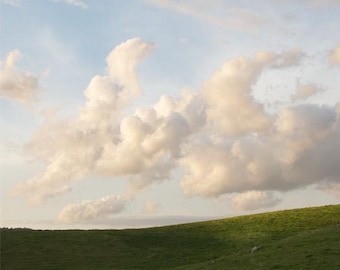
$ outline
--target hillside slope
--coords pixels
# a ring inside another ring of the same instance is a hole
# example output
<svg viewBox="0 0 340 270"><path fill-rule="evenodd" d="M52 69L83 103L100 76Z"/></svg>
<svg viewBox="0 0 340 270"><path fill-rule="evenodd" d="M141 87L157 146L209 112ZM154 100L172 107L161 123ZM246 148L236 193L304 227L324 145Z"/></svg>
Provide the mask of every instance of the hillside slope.
<svg viewBox="0 0 340 270"><path fill-rule="evenodd" d="M92 230L42 231L15 229L1 229L1 270L14 269L127 269L340 269L340 205L319 207L290 210L230 218L219 220L155 228L127 230ZM254 246L259 247L255 252L250 252Z"/></svg>

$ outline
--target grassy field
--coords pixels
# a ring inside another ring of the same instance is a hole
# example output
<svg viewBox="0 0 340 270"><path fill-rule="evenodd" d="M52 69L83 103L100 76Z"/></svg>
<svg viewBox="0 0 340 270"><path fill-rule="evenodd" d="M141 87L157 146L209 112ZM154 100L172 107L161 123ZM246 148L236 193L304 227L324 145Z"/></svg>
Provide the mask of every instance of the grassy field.
<svg viewBox="0 0 340 270"><path fill-rule="evenodd" d="M329 206L283 211L230 218L220 220L154 228L126 230L63 230L45 231L22 229L1 229L1 270L18 269L45 269L79 269L83 270L110 269L245 269L316 269L340 269L340 205ZM255 246L261 247L253 253L249 251Z"/></svg>

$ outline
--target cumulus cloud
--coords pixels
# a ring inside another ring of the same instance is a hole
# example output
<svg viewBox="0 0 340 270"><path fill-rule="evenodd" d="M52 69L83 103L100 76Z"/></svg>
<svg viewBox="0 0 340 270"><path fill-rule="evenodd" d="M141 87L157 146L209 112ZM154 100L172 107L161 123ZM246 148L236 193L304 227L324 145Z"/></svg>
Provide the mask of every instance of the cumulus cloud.
<svg viewBox="0 0 340 270"><path fill-rule="evenodd" d="M287 53L277 54L266 52L257 53L252 59L242 57L226 62L220 70L216 71L203 87L202 94L206 102L207 128L207 135L185 146L185 153L179 161L185 173L181 183L183 191L188 195L198 195L206 197L217 197L224 194L236 192L244 193L250 190L266 190L271 189L280 191L293 189L300 186L307 185L330 178L335 181L339 178L339 172L335 164L338 157L339 142L336 138L339 132L337 121L337 109L328 107L320 107L316 105L301 105L285 108L271 116L266 113L262 105L255 100L252 95L252 87L264 69L288 67L298 63L303 54L297 49ZM333 144L333 150L328 147Z"/></svg>
<svg viewBox="0 0 340 270"><path fill-rule="evenodd" d="M296 65L301 60L302 54L300 50L295 49L291 51L278 54L263 51L257 52L253 58L239 57L228 61L216 72L212 76L204 85L202 94L207 104L207 118L210 125L219 132L226 136L240 136L252 132L263 132L268 129L271 120L264 110L264 106L255 100L252 94L252 85L256 82L263 70L269 67L276 68L282 68Z"/></svg>
<svg viewBox="0 0 340 270"><path fill-rule="evenodd" d="M330 56L330 60L331 62L336 64L340 64L340 46L339 46L333 50Z"/></svg>
<svg viewBox="0 0 340 270"><path fill-rule="evenodd" d="M122 43L112 50L106 59L107 63L106 76L94 76L85 91L86 100L75 119L58 120L55 115L50 114L41 128L33 135L31 140L26 146L26 151L34 157L46 163L44 172L18 185L17 192L28 194L33 201L39 202L68 192L73 181L80 180L89 174L129 180L124 199L114 197L80 204L66 207L60 214L60 220L72 220L69 213L76 212L77 221L101 217L122 211L127 200L133 199L139 191L159 182L171 179L173 173L179 166L183 172L181 187L185 195L212 198L232 194L232 203L236 209L264 208L280 202L277 193L313 185L339 185L340 169L338 162L340 158L340 103L333 106L323 106L308 104L291 105L269 114L264 107L253 95L253 86L265 71L287 69L298 65L305 55L298 49L279 53L263 51L255 53L253 57L240 57L228 60L204 83L199 91L194 92L183 89L179 97L161 96L156 104L147 108L138 108L131 114L125 116L126 109L141 92L136 71L137 64L154 49L154 45L135 38ZM296 99L306 98L318 91L304 86L297 89ZM112 202L118 208L110 208L111 203L105 202ZM94 204L96 210L90 210ZM148 208L153 208L151 203Z"/></svg>
<svg viewBox="0 0 340 270"><path fill-rule="evenodd" d="M107 218L123 211L126 205L127 201L121 197L113 195L106 196L95 200L89 200L76 204L72 204L64 207L58 216L58 221L66 223L81 222L94 220L99 219Z"/></svg>
<svg viewBox="0 0 340 270"><path fill-rule="evenodd" d="M228 138L216 140L211 139L198 141L187 147L186 154L182 157L180 162L184 169L184 177L181 183L182 188L186 194L212 198L231 193L242 193L250 190L267 191L265 190L285 191L326 181L337 183L340 175L340 170L336 164L340 157L339 152L340 147L339 140L339 116L334 107L322 107L315 105L299 105L292 107L281 109L273 120L272 128L269 133L259 134L248 134L234 140Z"/></svg>
<svg viewBox="0 0 340 270"><path fill-rule="evenodd" d="M26 194L34 201L40 201L44 198L50 198L45 193L50 194L73 181L81 179L93 171L102 170L102 155L109 155L110 148L118 153L129 146L121 136L118 120L121 116L119 111L124 109L140 90L137 81L137 76L133 73L139 60L146 56L153 48L152 44L146 43L137 38L127 41L114 49L107 58L108 72L107 76L98 75L93 78L85 91L87 101L79 110L78 116L74 119L59 120L55 114L49 114L41 128L34 133L31 140L25 147L25 151L35 158L44 162L46 166L44 171L30 179L19 184L15 192ZM120 171L115 171L116 175L123 173L134 173L128 165ZM117 159L112 158L113 167ZM126 80L130 75L131 81ZM117 65L121 65L119 71ZM134 155L130 152L130 157ZM110 160L106 161L110 164Z"/></svg>
<svg viewBox="0 0 340 270"><path fill-rule="evenodd" d="M281 200L280 198L276 196L273 192L259 191L255 191L251 190L253 191L249 191L242 193L236 195L231 198L232 207L240 211L250 210L254 210L264 208L272 207L278 204Z"/></svg>
<svg viewBox="0 0 340 270"><path fill-rule="evenodd" d="M33 101L36 99L40 89L38 76L36 77L27 72L19 70L16 66L16 62L20 59L22 55L19 50L14 50L8 54L5 60L0 62L1 69L0 72L0 96L5 97L20 103L28 103Z"/></svg>

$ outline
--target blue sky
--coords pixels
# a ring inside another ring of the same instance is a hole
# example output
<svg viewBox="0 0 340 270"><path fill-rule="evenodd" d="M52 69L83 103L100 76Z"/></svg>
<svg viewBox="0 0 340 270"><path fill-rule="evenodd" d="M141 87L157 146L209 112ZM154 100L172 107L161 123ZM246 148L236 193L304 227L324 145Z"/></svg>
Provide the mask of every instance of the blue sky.
<svg viewBox="0 0 340 270"><path fill-rule="evenodd" d="M1 0L0 76L1 134L0 138L1 226L21 226L39 228L106 228L151 226L282 209L339 203L340 199L340 141L340 37L338 29L340 22L340 2L336 0L242 1L215 1L145 0L122 1L38 0Z"/></svg>

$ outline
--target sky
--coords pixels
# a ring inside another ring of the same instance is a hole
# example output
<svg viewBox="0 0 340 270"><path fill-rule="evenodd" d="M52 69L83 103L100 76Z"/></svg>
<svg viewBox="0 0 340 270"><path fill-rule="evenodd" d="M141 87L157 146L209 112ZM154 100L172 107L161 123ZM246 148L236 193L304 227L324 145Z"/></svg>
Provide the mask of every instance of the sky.
<svg viewBox="0 0 340 270"><path fill-rule="evenodd" d="M100 0L0 0L0 158L1 226L52 229L130 228L173 224L279 210L340 203L340 1L336 0L214 0L210 1L196 0Z"/></svg>

